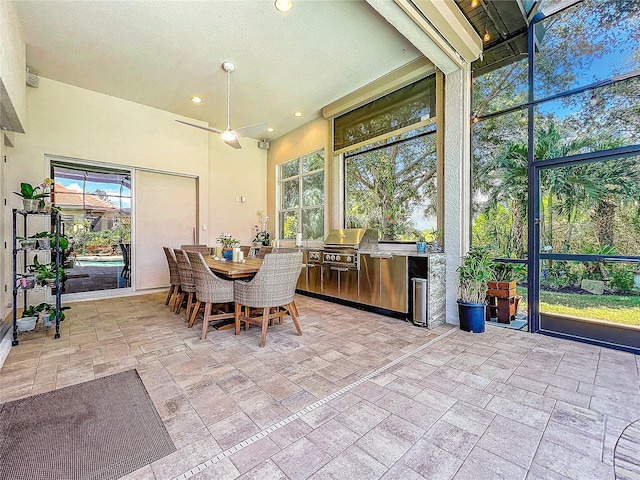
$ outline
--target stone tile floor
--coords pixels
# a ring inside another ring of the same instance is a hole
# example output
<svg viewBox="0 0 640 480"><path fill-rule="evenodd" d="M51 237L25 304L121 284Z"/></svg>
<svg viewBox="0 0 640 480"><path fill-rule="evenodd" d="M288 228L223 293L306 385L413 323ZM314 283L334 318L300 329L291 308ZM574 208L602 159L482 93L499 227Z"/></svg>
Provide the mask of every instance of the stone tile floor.
<svg viewBox="0 0 640 480"><path fill-rule="evenodd" d="M190 329L164 306L164 293L73 303L58 339L39 333L21 335L20 345L12 349L0 373L0 403L134 368L138 370L176 446L177 452L128 475L127 479L169 479L180 476L201 479L471 479L640 479L640 357L627 353L524 332L488 326L484 334L468 334L448 325L429 331L401 321L303 296L296 296L304 336L297 337L290 319L269 329L266 348L259 348L259 328L234 336L233 330L211 331L203 342L197 325Z"/></svg>

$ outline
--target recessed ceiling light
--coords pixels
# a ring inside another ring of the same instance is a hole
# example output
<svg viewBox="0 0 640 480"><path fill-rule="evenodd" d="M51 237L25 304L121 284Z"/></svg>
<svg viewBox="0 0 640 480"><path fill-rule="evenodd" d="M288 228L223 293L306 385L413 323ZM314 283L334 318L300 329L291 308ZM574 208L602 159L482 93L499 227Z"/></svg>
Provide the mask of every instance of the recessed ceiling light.
<svg viewBox="0 0 640 480"><path fill-rule="evenodd" d="M268 127L266 130L269 132L273 132L274 130L274 128L272 127Z"/></svg>
<svg viewBox="0 0 640 480"><path fill-rule="evenodd" d="M302 117L303 115L303 113L299 111L298 111L294 113L294 116L297 117Z"/></svg>
<svg viewBox="0 0 640 480"><path fill-rule="evenodd" d="M472 8L476 8L480 4L480 0L472 0L471 2L471 6Z"/></svg>
<svg viewBox="0 0 640 480"><path fill-rule="evenodd" d="M282 12L286 12L292 9L292 0L275 0L275 7L278 11Z"/></svg>
<svg viewBox="0 0 640 480"><path fill-rule="evenodd" d="M202 99L201 98L197 96L193 96L191 99L192 102L196 104L198 104L202 103Z"/></svg>

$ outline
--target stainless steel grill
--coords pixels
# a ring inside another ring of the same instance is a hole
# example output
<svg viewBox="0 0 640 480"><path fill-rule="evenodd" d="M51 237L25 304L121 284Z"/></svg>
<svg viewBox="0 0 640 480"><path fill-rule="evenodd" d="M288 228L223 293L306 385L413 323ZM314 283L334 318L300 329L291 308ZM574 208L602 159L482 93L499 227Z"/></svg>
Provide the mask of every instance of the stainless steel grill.
<svg viewBox="0 0 640 480"><path fill-rule="evenodd" d="M378 232L373 229L337 229L329 232L325 240L322 255L322 264L344 267L350 269L358 269L358 254L359 250L368 249L376 249L378 242Z"/></svg>

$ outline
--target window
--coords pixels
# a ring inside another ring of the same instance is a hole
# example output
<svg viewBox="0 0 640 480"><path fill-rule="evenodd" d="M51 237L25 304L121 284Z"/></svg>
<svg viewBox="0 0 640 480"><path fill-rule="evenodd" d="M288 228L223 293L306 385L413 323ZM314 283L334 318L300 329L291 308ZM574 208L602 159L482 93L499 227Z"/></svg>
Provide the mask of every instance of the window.
<svg viewBox="0 0 640 480"><path fill-rule="evenodd" d="M344 208L345 228L377 228L381 241L414 241L423 236L430 240L438 226L438 176L436 106L436 75L433 74L334 119L334 148L344 152Z"/></svg>
<svg viewBox="0 0 640 480"><path fill-rule="evenodd" d="M347 228L373 228L379 231L381 240L394 241L414 241L427 232L437 228L437 180L436 142L435 127L426 132L406 138L402 136L393 137L377 146L370 145L345 154L345 223Z"/></svg>
<svg viewBox="0 0 640 480"><path fill-rule="evenodd" d="M431 75L342 115L334 119L334 151L336 152L345 148L415 125L435 116L436 86L436 75Z"/></svg>
<svg viewBox="0 0 640 480"><path fill-rule="evenodd" d="M279 238L284 239L294 239L297 233L301 232L304 239L313 240L324 239L324 204L325 200L324 177L324 151L320 150L280 165L278 170L279 186Z"/></svg>

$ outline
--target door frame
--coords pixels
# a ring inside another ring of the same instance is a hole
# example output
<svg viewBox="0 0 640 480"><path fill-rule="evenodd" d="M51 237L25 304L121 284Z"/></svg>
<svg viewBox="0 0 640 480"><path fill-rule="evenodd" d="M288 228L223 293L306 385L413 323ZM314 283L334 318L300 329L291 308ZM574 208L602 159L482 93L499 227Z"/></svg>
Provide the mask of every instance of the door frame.
<svg viewBox="0 0 640 480"><path fill-rule="evenodd" d="M541 325L539 302L540 298L540 264L541 260L588 261L610 260L625 262L640 262L640 256L546 253L540 252L540 174L542 170L572 166L581 164L601 162L636 156L640 156L640 145L630 146L553 159L536 161L533 157L533 131L529 134L529 163L528 172L529 176L528 241L528 319L530 331L534 332L632 352L640 355L640 331L633 330L638 341L623 343L630 330L623 325L609 324L605 322L582 322L578 320L545 318L546 325Z"/></svg>

